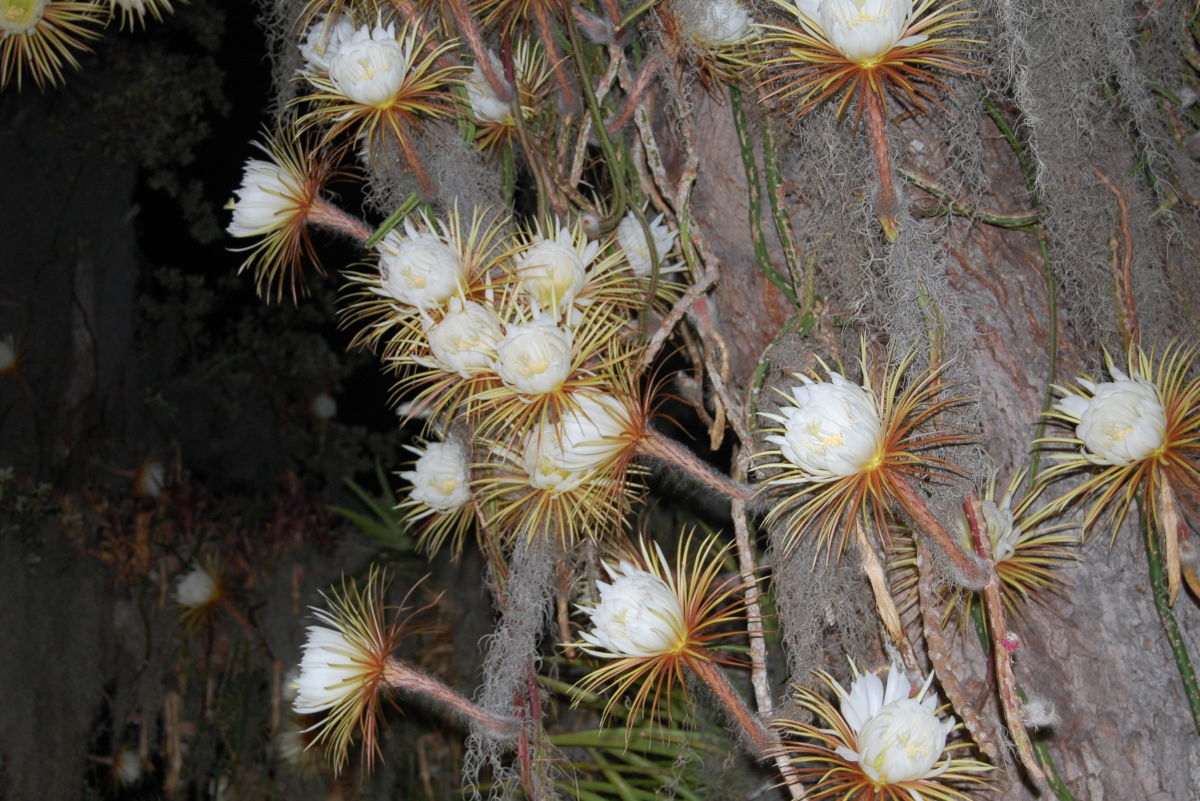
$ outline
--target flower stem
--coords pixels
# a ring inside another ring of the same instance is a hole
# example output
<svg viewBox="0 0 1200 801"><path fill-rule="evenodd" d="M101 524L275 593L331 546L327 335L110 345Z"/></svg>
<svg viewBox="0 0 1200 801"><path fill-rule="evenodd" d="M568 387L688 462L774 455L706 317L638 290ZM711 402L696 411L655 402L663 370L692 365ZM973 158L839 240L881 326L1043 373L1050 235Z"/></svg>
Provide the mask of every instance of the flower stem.
<svg viewBox="0 0 1200 801"><path fill-rule="evenodd" d="M959 573L958 580L968 589L977 590L982 588L985 582L985 575L978 561L965 551L937 518L924 499L906 479L898 478L892 487L895 498L914 521L922 533L926 534L937 543L939 548L953 565Z"/></svg>
<svg viewBox="0 0 1200 801"><path fill-rule="evenodd" d="M746 736L749 745L757 756L764 757L777 745L777 738L747 706L717 665L705 660L688 660L688 666L692 671L717 697Z"/></svg>
<svg viewBox="0 0 1200 801"><path fill-rule="evenodd" d="M638 440L637 450L642 454L653 458L677 468L704 486L714 490L731 499L749 500L753 494L747 487L718 472L677 442L660 434L652 429L647 429L646 433Z"/></svg>
<svg viewBox="0 0 1200 801"><path fill-rule="evenodd" d="M371 238L372 230L360 219L321 199L315 199L308 213L307 219L309 223L338 231L365 243Z"/></svg>
<svg viewBox="0 0 1200 801"><path fill-rule="evenodd" d="M1141 524L1148 562L1154 604L1160 618L1168 644L1174 657L1197 732L1200 733L1200 688L1187 648L1172 610L1162 556L1156 533L1147 513L1143 511Z"/></svg>
<svg viewBox="0 0 1200 801"><path fill-rule="evenodd" d="M875 214L881 225L886 239L890 242L894 242L898 235L898 203L887 135L885 113L882 99L879 93L867 87L863 92L868 137L872 154L876 163L879 182L875 205Z"/></svg>
<svg viewBox="0 0 1200 801"><path fill-rule="evenodd" d="M429 697L447 706L468 720L503 738L514 738L521 729L520 723L515 718L498 716L483 709L449 687L438 679L416 670L394 658L389 660L384 669L384 680L390 687Z"/></svg>

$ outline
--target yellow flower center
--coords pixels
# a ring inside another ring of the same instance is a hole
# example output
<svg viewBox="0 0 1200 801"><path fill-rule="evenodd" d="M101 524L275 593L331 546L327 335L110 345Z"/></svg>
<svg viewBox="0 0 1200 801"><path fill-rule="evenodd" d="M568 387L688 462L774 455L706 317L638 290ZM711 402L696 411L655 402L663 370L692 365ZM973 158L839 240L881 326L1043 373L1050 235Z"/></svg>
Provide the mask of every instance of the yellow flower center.
<svg viewBox="0 0 1200 801"><path fill-rule="evenodd" d="M42 20L46 0L0 0L0 31L8 33L25 33L34 28Z"/></svg>
<svg viewBox="0 0 1200 801"><path fill-rule="evenodd" d="M449 495L453 493L457 486L457 480L452 477L433 482L434 487L439 490L442 494Z"/></svg>

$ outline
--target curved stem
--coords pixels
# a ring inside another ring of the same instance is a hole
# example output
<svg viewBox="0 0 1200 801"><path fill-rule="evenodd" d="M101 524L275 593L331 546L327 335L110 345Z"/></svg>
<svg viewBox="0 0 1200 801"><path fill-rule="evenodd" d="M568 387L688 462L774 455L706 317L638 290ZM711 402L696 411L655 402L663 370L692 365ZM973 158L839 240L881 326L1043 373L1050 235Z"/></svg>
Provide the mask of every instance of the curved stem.
<svg viewBox="0 0 1200 801"><path fill-rule="evenodd" d="M372 230L360 219L321 199L316 199L310 208L307 219L310 224L317 225L344 233L358 240L366 246L372 236Z"/></svg>
<svg viewBox="0 0 1200 801"><path fill-rule="evenodd" d="M522 728L517 718L498 716L483 709L449 687L438 679L416 670L395 659L390 659L384 669L384 680L390 687L431 698L449 707L463 717L503 738L514 738Z"/></svg>
<svg viewBox="0 0 1200 801"><path fill-rule="evenodd" d="M887 134L885 113L882 100L878 92L866 87L863 92L868 139L877 168L879 183L875 204L875 214L881 225L886 239L890 242L894 242L898 235L898 204Z"/></svg>
<svg viewBox="0 0 1200 801"><path fill-rule="evenodd" d="M957 579L966 589L979 590L984 586L986 577L980 563L964 550L937 518L924 499L906 479L898 478L892 487L895 498L917 525L921 533L926 534L931 538L959 573Z"/></svg>
<svg viewBox="0 0 1200 801"><path fill-rule="evenodd" d="M706 660L689 660L688 665L691 670L716 696L743 732L751 749L760 758L765 757L778 744L778 739L746 705L717 665Z"/></svg>
<svg viewBox="0 0 1200 801"><path fill-rule="evenodd" d="M652 429L648 429L637 445L638 452L675 467L704 486L714 490L731 499L749 500L754 493L747 487L718 472L687 449L673 440L660 434Z"/></svg>

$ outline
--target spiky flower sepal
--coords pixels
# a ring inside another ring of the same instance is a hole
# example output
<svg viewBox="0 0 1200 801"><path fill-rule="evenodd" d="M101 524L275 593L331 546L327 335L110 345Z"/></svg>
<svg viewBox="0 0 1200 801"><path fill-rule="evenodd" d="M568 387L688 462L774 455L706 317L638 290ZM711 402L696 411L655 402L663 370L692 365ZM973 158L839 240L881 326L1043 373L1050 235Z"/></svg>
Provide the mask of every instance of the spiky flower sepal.
<svg viewBox="0 0 1200 801"><path fill-rule="evenodd" d="M686 675L689 670L704 679L717 664L736 665L741 662L716 646L726 639L745 636L746 611L743 593L745 586L740 576L722 578L723 562L729 548L714 533L695 544L691 533L682 539L672 565L657 544L641 540L637 549L615 566L604 565L613 583L599 585L600 602L580 608L591 616L593 629L572 645L607 662L586 675L577 685L584 692L606 692L610 697L603 713L607 716L623 696L629 695L629 722L637 719L638 713L648 702L652 718L677 689L687 697Z"/></svg>
<svg viewBox="0 0 1200 801"><path fill-rule="evenodd" d="M968 441L970 436L941 430L922 431L948 409L964 402L962 397L941 397L940 369L928 368L904 381L915 355L911 352L894 364L868 365L865 341L859 361L863 379L862 386L851 383L822 363L829 378L828 382L802 374L793 374L801 383L788 394L778 390L788 403L777 414L764 411L761 415L784 425L767 430L768 440L781 446L759 452L755 458L772 460L756 465L756 472L776 471L761 481L760 493L782 486L791 492L769 509L767 525L787 518L781 547L786 555L794 551L802 536L817 536L816 554L840 556L849 540L853 515L867 520L887 545L891 505L912 495L910 482L944 479L961 473L955 466L932 454L931 450Z"/></svg>
<svg viewBox="0 0 1200 801"><path fill-rule="evenodd" d="M27 74L40 89L61 84L65 67L80 68L75 51L90 52L87 42L98 38L104 12L97 1L77 2L73 0L0 0L0 91L14 81L19 91Z"/></svg>
<svg viewBox="0 0 1200 801"><path fill-rule="evenodd" d="M909 697L907 680L900 685L900 698L894 698L896 686L890 673L886 691L877 678L870 697L858 690L858 683L867 677L859 677L849 693L826 671L816 671L815 675L823 681L839 701L840 709L822 695L807 688L796 688L795 702L815 717L814 723L785 720L776 721L776 726L785 737L779 753L793 765L795 779L806 783L806 797L815 801L834 799L841 801L970 801L969 788L988 784L981 774L992 770L992 766L965 755L972 745L962 741L947 744L923 777L891 781L878 769L888 767L888 748L906 750L899 756L910 764L913 757L929 756L909 752L928 744L917 739L877 742L870 744L860 741L861 734L868 731L870 719L898 701L905 701L918 714L922 714L912 702L921 702L928 686L914 697ZM846 705L853 696L853 706ZM864 760L872 767L864 768Z"/></svg>
<svg viewBox="0 0 1200 801"><path fill-rule="evenodd" d="M1114 538L1137 495L1150 507L1150 518L1157 529L1162 526L1173 500L1195 498L1200 494L1200 376L1195 375L1196 347L1174 343L1164 348L1160 355L1134 347L1127 352L1124 371L1116 367L1110 353L1104 356L1112 382L1096 382L1084 376L1077 383L1054 387L1063 397L1045 416L1072 429L1074 436L1052 436L1039 439L1036 444L1071 447L1073 452L1050 451L1057 464L1039 474L1039 482L1047 484L1072 473L1088 473L1087 478L1049 503L1058 512L1082 503L1088 506L1082 526L1085 535L1109 512Z"/></svg>

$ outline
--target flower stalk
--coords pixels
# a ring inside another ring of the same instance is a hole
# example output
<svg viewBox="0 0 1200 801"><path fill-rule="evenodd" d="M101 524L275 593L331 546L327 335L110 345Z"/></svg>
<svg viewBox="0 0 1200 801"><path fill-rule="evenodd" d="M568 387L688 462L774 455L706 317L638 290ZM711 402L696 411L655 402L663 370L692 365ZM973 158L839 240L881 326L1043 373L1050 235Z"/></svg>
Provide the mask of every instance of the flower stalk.
<svg viewBox="0 0 1200 801"><path fill-rule="evenodd" d="M468 721L489 731L496 736L506 739L516 737L522 727L516 718L496 715L481 708L439 680L415 669L392 657L383 668L383 676L385 683L392 688L431 699L449 708Z"/></svg>
<svg viewBox="0 0 1200 801"><path fill-rule="evenodd" d="M899 231L897 194L886 129L886 116L882 100L878 92L868 90L862 93L867 136L873 158L876 164L879 183L876 194L874 211L888 242L895 242Z"/></svg>
<svg viewBox="0 0 1200 801"><path fill-rule="evenodd" d="M720 473L675 441L649 428L637 444L638 452L672 466L701 484L731 499L748 500L754 495L748 488Z"/></svg>
<svg viewBox="0 0 1200 801"><path fill-rule="evenodd" d="M758 757L765 757L777 747L778 739L746 705L717 664L708 661L692 660L688 665L693 674L711 690L742 731L749 746Z"/></svg>
<svg viewBox="0 0 1200 801"><path fill-rule="evenodd" d="M984 586L986 579L986 574L978 561L960 547L957 541L932 511L924 499L907 480L901 479L895 482L893 488L896 499L921 532L929 536L953 565L958 573L958 580L969 589L978 589Z"/></svg>

